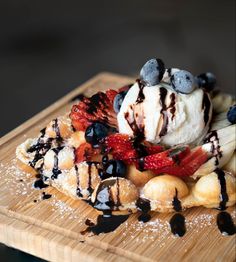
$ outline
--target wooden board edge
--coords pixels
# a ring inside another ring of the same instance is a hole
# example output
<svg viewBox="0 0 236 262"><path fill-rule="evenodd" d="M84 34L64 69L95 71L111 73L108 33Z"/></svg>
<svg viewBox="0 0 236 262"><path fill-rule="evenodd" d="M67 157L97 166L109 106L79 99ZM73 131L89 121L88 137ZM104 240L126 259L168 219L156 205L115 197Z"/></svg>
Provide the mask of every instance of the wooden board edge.
<svg viewBox="0 0 236 262"><path fill-rule="evenodd" d="M43 234L40 235L41 229L35 225L26 223L17 219L8 217L0 213L0 242L7 246L12 247L35 256L49 261L53 261L57 262L62 261L68 261L75 262L80 261L82 262L93 261L95 255L98 262L103 261L132 261L129 259L121 256L106 250L98 248L84 242L78 241L51 231L44 229ZM54 250L50 252L48 246L53 246ZM63 245L63 243L68 243L67 245ZM59 258L57 254L61 254Z"/></svg>
<svg viewBox="0 0 236 262"><path fill-rule="evenodd" d="M48 107L44 109L40 112L14 129L4 136L0 138L0 147L6 143L14 137L18 135L26 129L30 127L35 124L35 123L48 115L57 110L64 105L71 101L71 99L79 94L83 93L89 86L93 84L97 81L106 79L107 78L119 79L120 78L127 79L127 81L132 81L133 79L127 76L125 76L113 73L107 72L101 72L96 75L64 96L58 100Z"/></svg>
<svg viewBox="0 0 236 262"><path fill-rule="evenodd" d="M14 211L0 210L0 242L10 247L12 247L41 258L51 261L58 261L57 257L54 257L47 253L50 249L46 249L46 255L43 248L43 245L39 251L34 245L32 248L31 242L37 242L39 238L42 238L41 243L49 242L50 246L60 246L60 250L67 248L71 252L67 252L67 256L64 261L78 261L78 257L84 261L94 261L94 252L98 254L102 259L97 261L107 261L106 257L110 257L108 261L135 261L152 262L153 260L138 254L113 246L108 243L104 243L90 237L82 236L78 239L74 234L70 235L62 230L64 229L58 230L52 227L47 227L45 223L39 223L35 220L17 216L13 217ZM72 253L74 258L70 258ZM86 249L90 250L88 253Z"/></svg>

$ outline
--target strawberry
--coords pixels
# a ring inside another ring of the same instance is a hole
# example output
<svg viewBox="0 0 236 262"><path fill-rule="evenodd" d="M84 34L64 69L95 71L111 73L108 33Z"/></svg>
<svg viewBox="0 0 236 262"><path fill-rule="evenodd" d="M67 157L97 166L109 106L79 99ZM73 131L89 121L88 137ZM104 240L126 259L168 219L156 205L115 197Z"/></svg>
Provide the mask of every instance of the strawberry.
<svg viewBox="0 0 236 262"><path fill-rule="evenodd" d="M145 149L148 155L156 154L161 152L164 151L164 147L159 145L155 145L153 146L146 146Z"/></svg>
<svg viewBox="0 0 236 262"><path fill-rule="evenodd" d="M115 97L118 93L116 90L109 89L106 91L106 95L109 100L112 105Z"/></svg>
<svg viewBox="0 0 236 262"><path fill-rule="evenodd" d="M180 176L180 177L189 176L193 175L196 170L205 162L206 162L208 158L208 154L199 147L198 149L191 152L190 151L188 147L187 146L186 150L180 151L179 153L175 154L175 157L171 156L173 162L170 161L168 166L168 161L170 157L171 153L170 153L166 159L164 155L163 156L162 160L158 160L158 158L154 159L154 158L146 160L147 156L144 160L144 168L151 169L155 174L167 173L171 175ZM156 162L156 164L152 163L148 163L148 161L152 161Z"/></svg>
<svg viewBox="0 0 236 262"><path fill-rule="evenodd" d="M154 146L148 146L150 147L141 144L137 144L137 141L128 135L124 134L116 133L106 137L105 142L106 148L108 152L112 154L114 159L121 160L125 161L127 164L136 163L138 159L140 157L159 152L163 151L163 147L158 145Z"/></svg>
<svg viewBox="0 0 236 262"><path fill-rule="evenodd" d="M75 162L78 163L85 161L91 161L93 156L99 154L101 150L92 148L92 147L89 143L85 142L86 143L82 143L75 151Z"/></svg>
<svg viewBox="0 0 236 262"><path fill-rule="evenodd" d="M113 101L115 96L117 92L113 90L107 90L106 93L101 92L95 93L92 97L88 98L84 97L78 104L73 106L70 115L71 121L72 119L72 124L75 129L79 131L85 131L88 126L93 122L97 121L103 123L116 127L117 125L116 115L113 109Z"/></svg>
<svg viewBox="0 0 236 262"><path fill-rule="evenodd" d="M120 151L124 152L125 150L129 150L133 149L132 140L132 139L129 135L117 133L111 135L107 137L106 137L105 141L105 145L106 145L108 150L110 151L112 150L116 152L116 151Z"/></svg>

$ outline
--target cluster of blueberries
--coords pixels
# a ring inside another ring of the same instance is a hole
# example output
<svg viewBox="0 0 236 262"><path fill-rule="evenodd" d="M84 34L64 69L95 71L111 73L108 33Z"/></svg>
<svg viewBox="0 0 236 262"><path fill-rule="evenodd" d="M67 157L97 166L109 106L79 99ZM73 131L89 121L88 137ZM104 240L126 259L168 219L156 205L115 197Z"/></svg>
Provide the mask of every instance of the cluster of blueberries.
<svg viewBox="0 0 236 262"><path fill-rule="evenodd" d="M203 88L207 91L212 91L216 83L216 79L214 75L210 72L201 74L195 77L189 72L185 70L180 70L176 69L172 74L172 69L166 69L163 60L154 58L147 61L142 68L140 74L141 79L145 82L147 86L151 86L159 84L163 78L166 71L169 72L170 82L171 86L175 91L180 93L187 94L191 93L196 87Z"/></svg>

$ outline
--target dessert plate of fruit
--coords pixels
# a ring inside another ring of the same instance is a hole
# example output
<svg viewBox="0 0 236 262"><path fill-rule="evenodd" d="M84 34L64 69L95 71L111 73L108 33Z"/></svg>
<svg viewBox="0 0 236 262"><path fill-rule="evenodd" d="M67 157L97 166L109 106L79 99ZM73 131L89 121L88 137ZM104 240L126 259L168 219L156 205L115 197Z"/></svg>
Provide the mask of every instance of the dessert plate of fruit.
<svg viewBox="0 0 236 262"><path fill-rule="evenodd" d="M81 234L91 234L107 233L115 229L133 213L138 213L138 219L145 223L152 218L151 213L155 212L164 213L173 213L170 223L170 228L174 235L183 236L185 233L185 219L182 211L194 207L202 206L206 208L218 209L217 224L221 233L229 235L235 234L235 226L231 217L225 210L236 203L236 152L236 103L233 97L220 92L216 88L217 84L215 76L209 72L194 76L186 70L175 68L167 68L162 60L154 58L147 61L141 69L139 78L135 82L125 86L121 86L118 90L108 89L103 92L98 92L90 97L80 96L79 100L75 101L70 112L51 120L45 128L39 132L37 137L28 139L16 148L16 157L21 163L21 168L25 171L38 173L38 179L34 182L39 186L51 185L69 197L81 201L85 201L99 213L97 223L86 221L87 227Z"/></svg>

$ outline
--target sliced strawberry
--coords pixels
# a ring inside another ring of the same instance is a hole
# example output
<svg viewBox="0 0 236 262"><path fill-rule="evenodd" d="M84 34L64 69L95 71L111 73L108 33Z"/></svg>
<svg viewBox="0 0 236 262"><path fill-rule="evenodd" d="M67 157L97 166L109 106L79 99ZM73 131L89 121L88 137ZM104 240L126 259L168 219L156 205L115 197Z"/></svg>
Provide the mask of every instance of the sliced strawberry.
<svg viewBox="0 0 236 262"><path fill-rule="evenodd" d="M115 90L110 89L106 91L106 95L108 98L111 104L113 104L113 103L115 96L119 93Z"/></svg>
<svg viewBox="0 0 236 262"><path fill-rule="evenodd" d="M182 174L186 175L184 176L189 176L194 174L202 164L203 164L207 161L209 157L207 152L205 151L200 147L198 149L192 153L192 160L187 163L188 162L184 161L181 163L182 169Z"/></svg>
<svg viewBox="0 0 236 262"><path fill-rule="evenodd" d="M75 129L79 131L85 131L88 126L93 122L98 121L109 125L117 128L117 122L116 115L113 109L113 101L115 96L117 92L113 90L109 90L105 93L101 92L96 93L96 94L89 98L84 97L78 104L73 106L70 115L71 121L72 119L72 124Z"/></svg>
<svg viewBox="0 0 236 262"><path fill-rule="evenodd" d="M111 135L107 137L106 136L105 143L106 147L107 145L107 150L110 151L117 153L115 152L124 152L130 150L134 149L133 148L132 138L128 135L124 134L116 133Z"/></svg>
<svg viewBox="0 0 236 262"><path fill-rule="evenodd" d="M207 161L208 157L208 153L203 150L199 147L198 149L193 151L194 152L189 153L178 162L179 163L175 162L174 164L167 166L169 165L164 165L158 168L153 169L152 171L157 174L166 173L170 174L171 175L182 177L186 176L190 176L194 174L194 173L201 165Z"/></svg>
<svg viewBox="0 0 236 262"><path fill-rule="evenodd" d="M154 145L156 146L148 146L150 147L146 146L145 149L148 155L156 154L161 152L164 151L164 147L159 145Z"/></svg>

